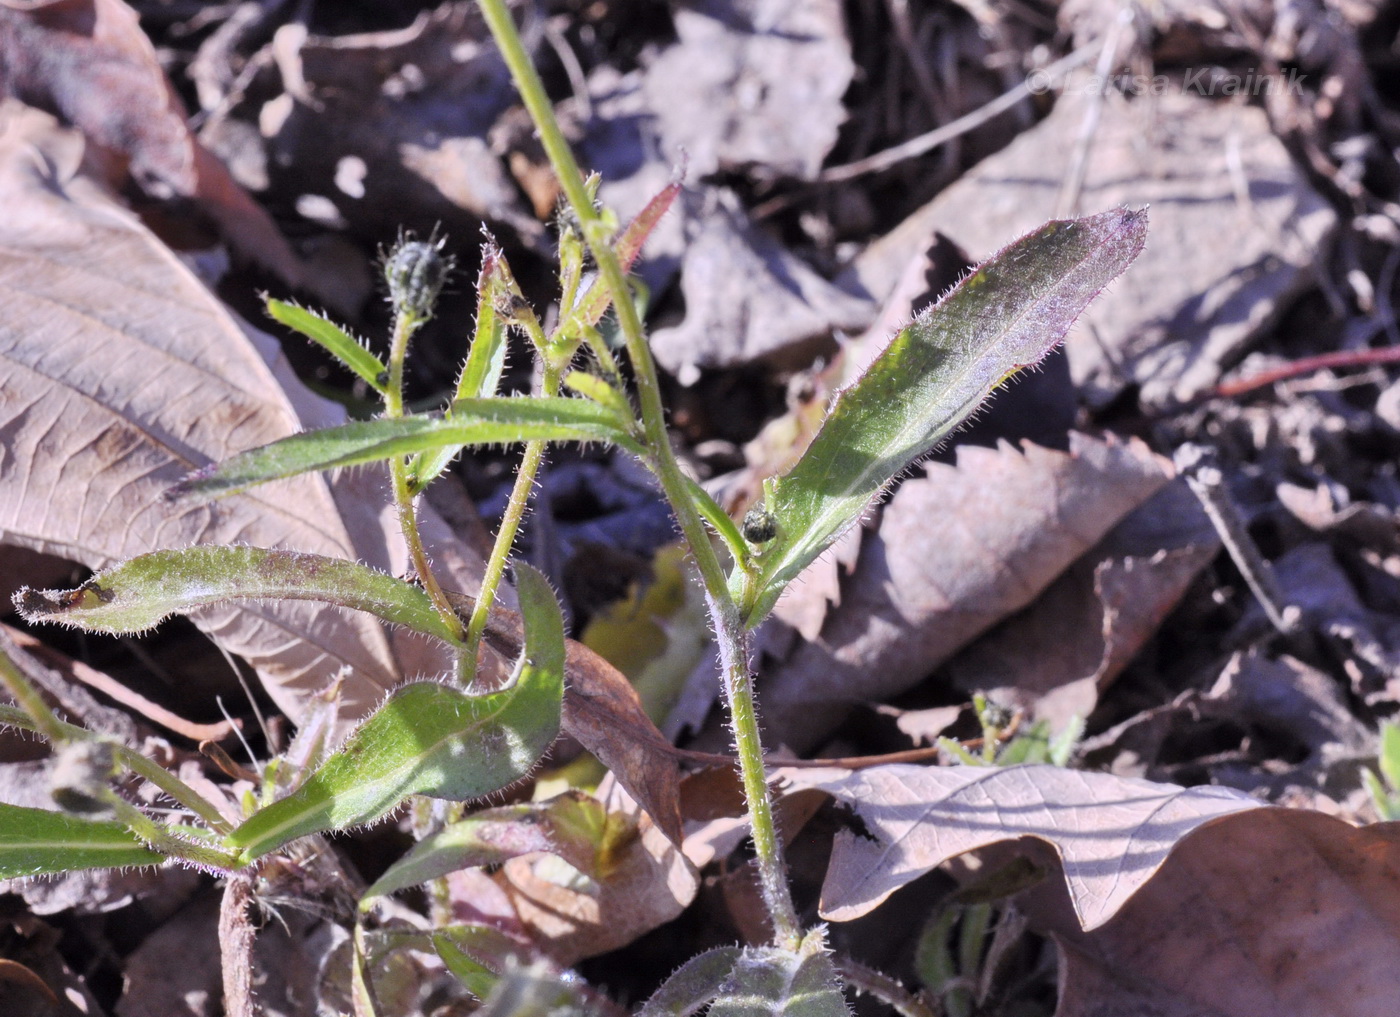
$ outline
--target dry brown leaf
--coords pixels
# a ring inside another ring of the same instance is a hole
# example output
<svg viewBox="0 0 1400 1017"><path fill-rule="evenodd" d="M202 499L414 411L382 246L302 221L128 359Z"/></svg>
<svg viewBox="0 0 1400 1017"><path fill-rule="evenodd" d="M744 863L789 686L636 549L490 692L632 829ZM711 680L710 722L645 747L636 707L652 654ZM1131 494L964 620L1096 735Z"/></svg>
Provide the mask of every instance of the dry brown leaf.
<svg viewBox="0 0 1400 1017"><path fill-rule="evenodd" d="M23 991L14 992L10 986L0 985L0 1011L9 1014L41 1014L45 1017L81 1017L104 1013L101 1006L83 975L71 969L60 947L61 933L59 929L31 916L16 914L7 918L3 927L7 942L6 959L12 963L21 964L41 977L48 990L37 995ZM61 1002L55 1007L49 1006L47 997L57 996Z"/></svg>
<svg viewBox="0 0 1400 1017"><path fill-rule="evenodd" d="M1337 534L1378 553L1393 554L1400 550L1400 521L1395 510L1385 505L1362 501L1348 504L1338 504L1334 489L1326 485L1306 488L1285 481L1276 485L1276 493L1280 503L1303 524L1322 534Z"/></svg>
<svg viewBox="0 0 1400 1017"><path fill-rule="evenodd" d="M793 254L773 236L751 223L731 191L712 190L700 201L687 194L681 203L696 225L682 258L682 286L687 314L681 325L657 330L650 338L658 363L688 385L698 379L700 368L724 367L782 355L801 362L800 347L840 329L862 327L873 313L870 303L831 284Z"/></svg>
<svg viewBox="0 0 1400 1017"><path fill-rule="evenodd" d="M1263 807L1260 802L1233 790L1210 787L1189 788L1041 765L1004 768L891 765L859 770L782 768L773 775L790 791L818 788L852 808L870 836L844 831L837 836L822 891L820 911L824 918L845 922L871 911L894 891L954 857L979 848L1024 836L1048 841L1060 857L1074 915L1085 929L1096 929L1111 919L1132 895L1146 885L1181 839L1207 822L1229 814Z"/></svg>
<svg viewBox="0 0 1400 1017"><path fill-rule="evenodd" d="M174 255L82 173L83 140L41 113L10 103L0 109L0 203L10 211L0 222L0 283L7 309L0 330L0 540L80 562L95 569L142 552L206 542L238 542L359 559L398 574L407 567L401 537L389 511L385 485L373 471L355 472L331 484L322 476L301 477L210 505L168 504L164 490L192 469L299 430L343 420L343 411L300 386L271 340L245 329ZM439 668L440 654L418 641L391 641L379 621L306 602L250 605L201 613L195 622L227 649L253 662L278 705L296 720L304 699L320 690L341 667L349 667L341 712L347 721L371 708L401 676ZM437 559L454 584L474 591L480 564L469 551L453 543L436 517L425 512L425 527L438 542Z"/></svg>
<svg viewBox="0 0 1400 1017"><path fill-rule="evenodd" d="M498 875L522 921L550 956L565 966L618 948L679 915L694 897L699 885L698 873L682 853L627 797L601 789L599 794L621 806L606 810L606 830L582 830L586 814L581 810L578 836L557 835L547 854L538 853L507 859ZM598 807L584 798L582 804Z"/></svg>
<svg viewBox="0 0 1400 1017"><path fill-rule="evenodd" d="M57 114L80 131L106 157L107 182L116 188L128 173L147 194L156 199L185 198L198 202L239 254L269 269L291 287L302 283L303 267L267 213L248 196L219 161L194 138L186 124L186 113L162 69L154 48L138 25L136 12L120 0L71 0L18 10L0 7L0 93Z"/></svg>
<svg viewBox="0 0 1400 1017"><path fill-rule="evenodd" d="M562 719L562 728L608 768L672 843L679 844L683 837L680 810L680 774L674 749L649 718L634 687L623 674L592 649L575 640L566 641L566 683ZM523 622L519 615L503 609L494 610L487 634L488 644L509 659L519 652L523 635Z"/></svg>
<svg viewBox="0 0 1400 1017"><path fill-rule="evenodd" d="M1060 1017L1099 1017L1106 1014L1151 1014L1166 1017L1275 1017L1323 1013L1331 1017L1393 1017L1400 999L1395 972L1400 969L1400 824L1381 824L1359 828L1314 812L1269 807L1230 816L1181 841L1154 876L1105 924L1087 933L1079 927L1056 880L1048 880L1017 899L1037 930L1053 933L1062 950Z"/></svg>
<svg viewBox="0 0 1400 1017"><path fill-rule="evenodd" d="M782 0L703 1L673 10L677 42L664 50L647 66L643 88L669 158L685 154L696 176L738 171L757 165L772 173L809 179L816 175L847 115L842 100L855 71L843 22L842 5L834 0L790 4Z"/></svg>
<svg viewBox="0 0 1400 1017"><path fill-rule="evenodd" d="M1140 384L1142 400L1150 405L1194 397L1222 379L1223 367L1313 280L1313 265L1336 226L1336 212L1311 186L1271 128L1264 109L1174 89L1133 100L1109 89L1087 158L1087 172L1078 207L1083 213L1120 205L1152 205L1153 236L1132 270L1093 303L1065 342L1074 381L1093 402L1104 404L1129 384ZM1004 237L1019 235L1062 213L1055 206L1075 148L1064 139L1080 136L1095 88L1082 78L1071 78L1050 116L960 178L859 258L851 279L878 298L887 293L905 264L936 227L964 247L976 259L988 257Z"/></svg>
<svg viewBox="0 0 1400 1017"><path fill-rule="evenodd" d="M1027 445L1024 449L959 447L957 465L930 464L927 478L906 481L880 513L876 533L866 534L854 574L842 586L840 607L830 612L816 642L805 643L763 674L765 721L780 740L800 750L813 743L855 702L884 699L916 684L978 634L1032 602L1058 575L1124 517L1169 480L1170 466L1137 441L1100 440L1075 433L1068 453Z"/></svg>
<svg viewBox="0 0 1400 1017"><path fill-rule="evenodd" d="M1097 695L1121 672L1170 613L1193 580L1218 552L1219 539L1192 492L1179 480L1163 488L1126 517L1047 588L1030 606L988 631L946 664L952 683L965 693L981 692L1008 706L1016 705L1058 729L1073 715L1086 718L1097 702Z"/></svg>
<svg viewBox="0 0 1400 1017"><path fill-rule="evenodd" d="M123 961L123 993L114 1010L116 1017L217 1017L224 1014L217 897L206 893L163 921ZM261 927L255 941L255 965L258 999L266 1014L317 1013L319 997L317 982L329 948L344 936L321 916L294 908L279 909L278 918Z"/></svg>

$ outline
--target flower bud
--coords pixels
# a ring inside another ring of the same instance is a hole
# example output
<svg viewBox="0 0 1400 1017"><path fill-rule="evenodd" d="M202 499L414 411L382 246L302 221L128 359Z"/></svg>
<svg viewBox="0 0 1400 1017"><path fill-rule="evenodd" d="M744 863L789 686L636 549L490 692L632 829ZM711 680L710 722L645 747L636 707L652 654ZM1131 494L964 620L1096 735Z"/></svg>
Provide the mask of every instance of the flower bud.
<svg viewBox="0 0 1400 1017"><path fill-rule="evenodd" d="M415 319L426 320L431 317L439 295L454 266L454 258L442 252L446 241L434 236L425 241L404 237L391 250L384 263L384 272L391 302L397 311Z"/></svg>
<svg viewBox="0 0 1400 1017"><path fill-rule="evenodd" d="M755 545L765 544L777 537L778 525L776 517L765 509L762 504L756 504L747 511L741 526L741 531L746 540Z"/></svg>

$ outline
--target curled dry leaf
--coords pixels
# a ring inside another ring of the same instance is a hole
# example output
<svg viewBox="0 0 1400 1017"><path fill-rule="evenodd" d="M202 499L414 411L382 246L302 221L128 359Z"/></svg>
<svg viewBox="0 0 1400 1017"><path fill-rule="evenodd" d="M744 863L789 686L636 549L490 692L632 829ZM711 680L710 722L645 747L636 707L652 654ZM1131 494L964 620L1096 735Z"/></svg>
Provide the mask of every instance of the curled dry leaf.
<svg viewBox="0 0 1400 1017"><path fill-rule="evenodd" d="M1062 951L1060 1017L1086 1017L1108 1013L1149 1013L1166 1017L1274 1017L1286 1014L1326 1014L1330 1017L1389 1017L1396 1012L1396 972L1400 959L1400 831L1394 823L1355 828L1338 819L1309 811L1269 808L1237 813L1199 830L1179 843L1148 882L1105 924L1087 932L1079 926L1060 886L1050 879L1017 898L1033 927L1053 934Z"/></svg>
<svg viewBox="0 0 1400 1017"><path fill-rule="evenodd" d="M212 505L170 504L162 497L167 488L193 469L299 430L340 421L343 411L301 387L272 342L238 322L175 256L81 172L83 145L77 133L60 129L49 116L10 103L0 118L0 204L10 210L0 223L0 279L7 305L0 337L0 540L100 568L153 549L217 542L289 548L364 562L400 574L408 562L378 474L365 470L330 482L322 475L296 478ZM346 666L341 715L347 722L369 710L403 676L438 670L443 661L437 649L391 635L374 619L315 604L257 604L203 611L194 621L221 645L255 665L272 697L295 721L305 702ZM424 512L425 529L454 585L475 591L480 560L450 537L432 512Z"/></svg>
<svg viewBox="0 0 1400 1017"><path fill-rule="evenodd" d="M1087 931L1103 925L1150 879L1182 838L1213 819L1264 806L1239 792L1215 787L1187 788L1041 765L1004 768L889 765L860 770L782 768L774 774L791 791L818 788L851 807L870 834L869 838L845 831L837 835L822 891L820 911L824 918L845 922L870 911L900 887L964 852L1021 837L1035 837L1048 842L1060 857L1074 915Z"/></svg>
<svg viewBox="0 0 1400 1017"><path fill-rule="evenodd" d="M273 271L289 286L301 283L302 266L268 214L248 196L219 161L194 138L186 123L186 113L163 71L154 48L138 25L136 12L121 0L79 0L72 2L0 7L0 92L57 114L81 131L105 161L109 184L118 188L128 172L150 197L192 199L204 209L238 253Z"/></svg>
<svg viewBox="0 0 1400 1017"><path fill-rule="evenodd" d="M800 348L814 340L824 340L835 330L856 328L866 324L874 311L869 301L833 286L783 246L776 238L750 222L732 192L715 190L701 200L684 200L681 207L697 224L682 257L682 284L687 316L678 326L656 330L650 341L658 363L688 385L698 379L700 369L732 366L763 358L781 357L801 361Z"/></svg>
<svg viewBox="0 0 1400 1017"><path fill-rule="evenodd" d="M950 660L945 668L954 685L965 693L981 692L1008 706L1017 705L1059 730L1073 715L1086 718L1097 703L1097 695L1122 671L1169 614L1194 579L1219 551L1218 537L1193 494L1180 479L1164 487L1127 516L1051 584L1031 605L988 631Z"/></svg>
<svg viewBox="0 0 1400 1017"><path fill-rule="evenodd" d="M842 586L840 606L828 613L817 640L803 644L764 674L765 721L779 739L799 750L819 738L854 702L882 699L911 687L981 632L1032 602L1067 567L1170 478L1170 465L1136 441L1104 440L1073 433L1069 453L1027 445L1024 449L960 447L956 466L930 464L926 478L906 481L880 513L875 534L866 533L854 573Z"/></svg>
<svg viewBox="0 0 1400 1017"><path fill-rule="evenodd" d="M737 3L704 1L673 10L677 41L661 51L645 70L642 87L669 158L685 153L697 177L760 166L768 172L811 180L816 175L847 114L841 101L856 70L844 28L842 6L834 0L821 0L795 5L778 0L741 0Z"/></svg>
<svg viewBox="0 0 1400 1017"><path fill-rule="evenodd" d="M624 946L642 934L677 917L694 897L700 883L695 868L652 822L633 808L610 809L595 800L578 795L558 800L548 853L524 855L507 860L498 875L522 921L553 959L565 965Z"/></svg>
<svg viewBox="0 0 1400 1017"><path fill-rule="evenodd" d="M507 223L528 240L540 240L543 230L530 216L486 135L515 99L504 64L488 37L475 4L456 2L425 10L406 28L341 36L308 36L285 27L269 48L281 74L284 93L265 105L246 103L235 114L257 123L266 141L272 188L286 199L297 199L304 214L383 237L408 222L441 222L449 231L465 235L477 229L483 217ZM294 176L278 171L278 167L295 167Z"/></svg>

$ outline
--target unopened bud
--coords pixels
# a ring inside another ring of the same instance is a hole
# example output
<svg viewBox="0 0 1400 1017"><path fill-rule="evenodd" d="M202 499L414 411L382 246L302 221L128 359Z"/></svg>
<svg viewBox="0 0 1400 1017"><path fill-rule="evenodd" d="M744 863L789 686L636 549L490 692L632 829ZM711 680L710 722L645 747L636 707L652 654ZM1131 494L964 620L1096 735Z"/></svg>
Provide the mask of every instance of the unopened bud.
<svg viewBox="0 0 1400 1017"><path fill-rule="evenodd" d="M103 798L108 789L108 782L116 770L115 755L111 745L102 741L79 741L66 744L58 751L50 777L50 791L55 802L66 812L81 814L101 814L110 810Z"/></svg>
<svg viewBox="0 0 1400 1017"><path fill-rule="evenodd" d="M384 272L391 303L399 312L421 320L430 319L441 291L455 264L454 259L442 251L447 240L433 237L425 241L405 237L400 240L390 252L384 263Z"/></svg>

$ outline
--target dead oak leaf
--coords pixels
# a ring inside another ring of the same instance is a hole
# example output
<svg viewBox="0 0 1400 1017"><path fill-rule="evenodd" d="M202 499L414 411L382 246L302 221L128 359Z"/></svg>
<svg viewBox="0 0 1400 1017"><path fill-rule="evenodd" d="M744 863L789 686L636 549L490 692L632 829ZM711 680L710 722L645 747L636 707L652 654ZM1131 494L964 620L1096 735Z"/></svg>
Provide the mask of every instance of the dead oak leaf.
<svg viewBox="0 0 1400 1017"><path fill-rule="evenodd" d="M907 480L880 511L873 533L865 533L854 573L840 585L841 604L828 613L817 637L764 671L765 722L778 738L799 751L819 738L854 702L878 701L912 687L979 634L1031 603L1072 563L1171 478L1171 466L1140 442L1072 435L1068 453L1036 446L959 447L957 465L930 464L926 478Z"/></svg>
<svg viewBox="0 0 1400 1017"><path fill-rule="evenodd" d="M601 802L576 794L557 799L547 853L526 854L507 860L497 875L526 929L557 962L568 965L624 946L643 934L677 917L693 899L699 887L698 873L683 853L635 805L624 800L622 809L610 809Z"/></svg>
<svg viewBox="0 0 1400 1017"><path fill-rule="evenodd" d="M1210 820L1264 806L1239 792L1215 787L1186 788L1050 766L986 767L927 767L894 764L861 770L784 768L775 773L789 791L817 788L852 808L872 837L862 837L847 831L838 834L822 890L820 912L827 919L845 922L871 911L897 889L958 855L1015 838L1034 837L1048 842L1060 858L1074 916L1089 931L1106 923L1155 873L1181 839Z"/></svg>
<svg viewBox="0 0 1400 1017"><path fill-rule="evenodd" d="M1331 816L1305 810L1267 808L1235 813L1181 841L1152 877L1108 922L1088 932L1078 925L1060 887L1051 879L1022 895L1017 902L1035 929L1052 934L1062 950L1061 995L1056 1017L1085 1017L1107 1013L1149 1013L1166 1017L1270 1017L1287 1014L1326 1014L1330 1017L1389 1017L1397 1011L1396 969L1400 962L1400 826L1386 823L1357 828Z"/></svg>

